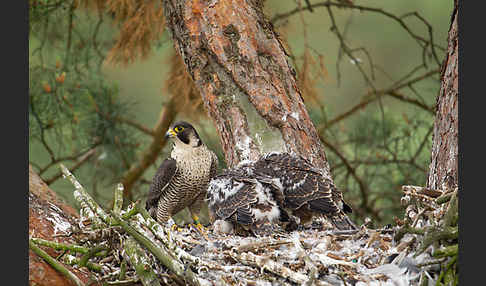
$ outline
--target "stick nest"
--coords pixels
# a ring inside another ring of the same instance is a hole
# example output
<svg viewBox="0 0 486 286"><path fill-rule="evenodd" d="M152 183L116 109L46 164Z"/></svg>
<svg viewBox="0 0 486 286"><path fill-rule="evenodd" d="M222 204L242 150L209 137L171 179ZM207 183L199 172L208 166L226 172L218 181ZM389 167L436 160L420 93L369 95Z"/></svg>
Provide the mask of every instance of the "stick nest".
<svg viewBox="0 0 486 286"><path fill-rule="evenodd" d="M404 220L396 219L396 226L379 229L366 228L366 222L356 231L334 231L326 221L317 219L310 225L294 232L265 237L249 237L214 233L210 225L203 233L190 226L184 226L181 230L170 232L147 215L141 205L133 204L117 214L113 212L103 219L99 217L99 210L81 211L81 217L70 233L80 245L90 250L91 256L86 257L87 253L68 253L72 260L85 262L82 267L88 267L97 281L111 285L128 285L125 283L141 283L145 285L183 285L187 284L206 285L408 285L457 284L457 190L440 191L404 185L402 203L406 208ZM137 241L138 253L127 249L129 239ZM142 238L134 234L134 229Z"/></svg>

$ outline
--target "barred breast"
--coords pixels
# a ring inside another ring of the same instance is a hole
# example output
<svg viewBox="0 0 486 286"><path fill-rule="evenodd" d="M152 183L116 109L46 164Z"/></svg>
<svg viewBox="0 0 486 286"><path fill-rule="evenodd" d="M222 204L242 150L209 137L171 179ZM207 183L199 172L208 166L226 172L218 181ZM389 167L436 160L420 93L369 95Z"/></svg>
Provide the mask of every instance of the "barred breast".
<svg viewBox="0 0 486 286"><path fill-rule="evenodd" d="M164 197L159 200L158 206L157 219L160 221L164 221L167 219L163 217L159 218L159 214L167 213L171 216L179 212L187 206L192 204L197 197L203 192L206 192L210 177L210 173L212 158L211 151L204 146L203 148L198 148L191 152L186 152L182 153L174 152L170 155L177 160L177 172L173 179L168 186L168 191Z"/></svg>

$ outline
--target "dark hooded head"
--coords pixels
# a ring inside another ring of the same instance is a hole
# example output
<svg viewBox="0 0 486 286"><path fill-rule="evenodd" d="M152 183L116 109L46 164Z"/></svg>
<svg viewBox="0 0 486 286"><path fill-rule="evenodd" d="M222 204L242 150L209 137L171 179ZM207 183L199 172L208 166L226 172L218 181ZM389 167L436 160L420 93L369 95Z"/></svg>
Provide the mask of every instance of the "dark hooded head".
<svg viewBox="0 0 486 286"><path fill-rule="evenodd" d="M187 122L183 121L178 121L171 126L167 131L166 136L174 139L175 144L181 143L192 146L192 147L196 147L201 146L202 142L197 132L191 124Z"/></svg>

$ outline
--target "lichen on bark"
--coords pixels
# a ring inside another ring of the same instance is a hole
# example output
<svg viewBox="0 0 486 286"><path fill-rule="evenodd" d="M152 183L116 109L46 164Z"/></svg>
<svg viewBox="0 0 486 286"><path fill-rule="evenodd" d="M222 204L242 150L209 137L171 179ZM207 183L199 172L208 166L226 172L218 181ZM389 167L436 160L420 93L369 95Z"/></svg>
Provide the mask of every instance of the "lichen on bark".
<svg viewBox="0 0 486 286"><path fill-rule="evenodd" d="M203 99L207 112L214 122L219 133L228 166L234 166L240 161L248 158L252 159L261 152L274 151L291 151L306 157L316 166L322 168L324 174L331 178L327 161L317 132L305 107L295 76L295 72L289 63L285 49L262 10L262 1L187 1L165 0L163 2L167 26L171 33L176 48L179 52ZM238 141L240 146L244 145L250 148L245 152L238 152Z"/></svg>

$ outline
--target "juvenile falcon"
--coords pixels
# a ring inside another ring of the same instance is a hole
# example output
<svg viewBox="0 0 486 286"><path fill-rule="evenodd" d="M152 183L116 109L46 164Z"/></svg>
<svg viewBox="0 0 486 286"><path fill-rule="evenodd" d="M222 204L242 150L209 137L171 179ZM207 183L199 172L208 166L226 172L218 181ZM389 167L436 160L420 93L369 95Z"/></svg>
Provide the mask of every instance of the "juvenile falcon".
<svg viewBox="0 0 486 286"><path fill-rule="evenodd" d="M211 180L208 189L208 206L210 219L213 223L213 231L227 233L234 232L239 234L250 233L256 236L262 236L271 234L281 229L275 228L276 224L283 220L281 216L285 216L276 202L273 198L272 191L273 186L270 184L271 178L265 178L257 176L253 173L253 164L242 163L237 166L237 168L225 170L222 174L218 175Z"/></svg>
<svg viewBox="0 0 486 286"><path fill-rule="evenodd" d="M149 214L162 224L173 223L172 217L187 206L197 227L202 228L198 216L206 196L207 187L210 180L216 173L218 164L217 156L203 143L197 132L192 125L183 121L173 123L165 135L173 140L173 148L171 152L170 157L164 160L157 171L153 179L150 187L146 205Z"/></svg>
<svg viewBox="0 0 486 286"><path fill-rule="evenodd" d="M350 230L356 228L345 213L352 213L351 207L344 202L342 194L329 178L325 177L319 169L314 167L308 160L296 154L282 153L277 153L273 152L265 155L254 164L254 173L261 176L268 176L273 178L273 184L276 186L274 194L276 200L280 206L292 216L298 218L301 224L303 224L311 220L313 216L320 215L324 216L337 228L341 230Z"/></svg>
<svg viewBox="0 0 486 286"><path fill-rule="evenodd" d="M341 230L356 228L345 213L353 210L343 201L342 194L334 185L331 180L322 175L319 169L315 168L304 158L295 154L283 153L268 153L255 162L248 162L239 165L233 169L226 170L211 181L208 188L208 204L212 220L223 220L217 224L223 231L230 230L236 225L240 225L256 234L268 234L269 226L262 230L261 225L279 224L290 230L295 229L296 225L306 223L315 215L324 215L337 228Z"/></svg>

